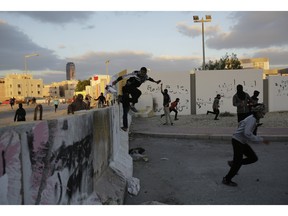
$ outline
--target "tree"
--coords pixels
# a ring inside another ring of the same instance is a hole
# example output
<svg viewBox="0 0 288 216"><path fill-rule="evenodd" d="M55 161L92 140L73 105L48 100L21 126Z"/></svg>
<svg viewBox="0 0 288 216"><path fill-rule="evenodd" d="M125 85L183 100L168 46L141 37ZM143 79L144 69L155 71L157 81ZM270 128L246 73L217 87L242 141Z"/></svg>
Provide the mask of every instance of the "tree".
<svg viewBox="0 0 288 216"><path fill-rule="evenodd" d="M80 79L78 82L75 90L77 91L81 91L85 90L85 87L91 84L90 83L91 77L90 79L81 81Z"/></svg>
<svg viewBox="0 0 288 216"><path fill-rule="evenodd" d="M210 60L209 61L206 65L205 63L205 70L227 70L238 69L242 69L241 63L238 59L236 54L232 53L233 54L229 55L226 53L225 57L224 55L220 60L215 60L215 62L214 62ZM201 68L198 69L201 70Z"/></svg>

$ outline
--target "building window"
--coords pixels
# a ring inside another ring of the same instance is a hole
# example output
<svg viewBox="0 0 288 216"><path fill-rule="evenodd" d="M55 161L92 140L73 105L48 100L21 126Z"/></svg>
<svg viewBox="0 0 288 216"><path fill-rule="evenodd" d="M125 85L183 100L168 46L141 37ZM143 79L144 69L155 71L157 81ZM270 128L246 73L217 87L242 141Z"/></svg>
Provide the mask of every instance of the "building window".
<svg viewBox="0 0 288 216"><path fill-rule="evenodd" d="M38 95L40 95L40 91L38 91Z"/></svg>
<svg viewBox="0 0 288 216"><path fill-rule="evenodd" d="M37 87L40 88L40 85L38 83Z"/></svg>
<svg viewBox="0 0 288 216"><path fill-rule="evenodd" d="M21 86L22 85L18 84L18 88L21 88Z"/></svg>
<svg viewBox="0 0 288 216"><path fill-rule="evenodd" d="M18 91L18 95L21 95L21 93L22 92Z"/></svg>

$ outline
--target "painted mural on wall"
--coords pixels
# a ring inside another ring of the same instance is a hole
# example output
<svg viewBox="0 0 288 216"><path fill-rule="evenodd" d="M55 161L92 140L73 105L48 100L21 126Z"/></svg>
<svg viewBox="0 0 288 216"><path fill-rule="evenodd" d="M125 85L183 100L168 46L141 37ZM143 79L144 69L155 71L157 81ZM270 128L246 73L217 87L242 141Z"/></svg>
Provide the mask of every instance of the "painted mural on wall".
<svg viewBox="0 0 288 216"><path fill-rule="evenodd" d="M89 195L88 192L92 191L93 183L92 148L93 134L91 129L83 121L88 120L85 118L80 119L79 117L75 120L73 119L61 121L50 121L47 127L47 130L43 130L43 125L37 125L30 135L31 137L28 141L29 151L31 160L32 176L31 183L38 185L37 194L32 194L32 198L31 201L36 204L76 204L80 203ZM84 135L80 136L72 130L79 130L79 129L73 120L78 121L78 125L84 125ZM35 154L44 156L33 159ZM37 130L41 130L42 134L38 137ZM39 174L41 178L36 178ZM44 138L48 136L48 140Z"/></svg>
<svg viewBox="0 0 288 216"><path fill-rule="evenodd" d="M196 79L196 114L206 114L207 110L211 110L212 108L213 101L217 94L221 94L220 107L220 112L225 112L236 113L236 107L233 106L232 101L233 96L236 92L236 88L238 84L242 85L244 91L251 95L253 94L254 90L258 90L260 92L259 99L260 102L263 101L263 89L262 70L235 70L231 71L223 70L217 71L195 71Z"/></svg>
<svg viewBox="0 0 288 216"><path fill-rule="evenodd" d="M14 131L9 130L2 134L0 138L0 196L0 204L21 204L23 198L21 195L21 191L22 187L21 180L22 175L21 171L20 150L21 152L20 145L21 147L20 139L19 135Z"/></svg>
<svg viewBox="0 0 288 216"><path fill-rule="evenodd" d="M0 179L0 204L28 204L32 205L37 204L81 204L87 200L93 191L94 177L95 169L103 171L108 164L108 158L103 158L109 156L109 150L105 146L109 145L108 139L109 133L103 133L103 128L94 129L93 114L85 116L73 116L73 118L38 122L34 127L21 134L21 144L19 134L12 130L5 132L0 138L0 149L1 153L0 172L1 172ZM102 151L103 147L103 153L99 152L100 158L107 161L106 163L100 162L101 168L94 167L93 160L95 156L93 152L96 150ZM98 141L102 147L95 147L94 143ZM96 139L93 133L100 133ZM106 130L110 125L103 124ZM109 122L109 118L105 121Z"/></svg>

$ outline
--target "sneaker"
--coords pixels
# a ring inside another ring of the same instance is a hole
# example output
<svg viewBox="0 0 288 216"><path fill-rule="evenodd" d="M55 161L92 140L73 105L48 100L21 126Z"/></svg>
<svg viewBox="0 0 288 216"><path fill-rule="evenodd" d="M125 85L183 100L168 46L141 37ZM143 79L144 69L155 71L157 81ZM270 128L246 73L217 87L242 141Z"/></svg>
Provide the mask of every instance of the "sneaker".
<svg viewBox="0 0 288 216"><path fill-rule="evenodd" d="M213 120L220 120L217 118L215 119Z"/></svg>
<svg viewBox="0 0 288 216"><path fill-rule="evenodd" d="M164 123L163 125L168 125L168 123Z"/></svg>
<svg viewBox="0 0 288 216"><path fill-rule="evenodd" d="M177 118L173 119L176 120L180 120Z"/></svg>
<svg viewBox="0 0 288 216"><path fill-rule="evenodd" d="M171 123L172 126L175 124Z"/></svg>
<svg viewBox="0 0 288 216"><path fill-rule="evenodd" d="M233 186L233 187L237 186L237 183L234 182L230 180L227 180L225 176L222 181L222 183L228 186Z"/></svg>
<svg viewBox="0 0 288 216"><path fill-rule="evenodd" d="M128 129L129 128L123 127L121 127L122 130L126 132Z"/></svg>
<svg viewBox="0 0 288 216"><path fill-rule="evenodd" d="M130 109L134 112L138 112L138 110L132 105L130 105Z"/></svg>

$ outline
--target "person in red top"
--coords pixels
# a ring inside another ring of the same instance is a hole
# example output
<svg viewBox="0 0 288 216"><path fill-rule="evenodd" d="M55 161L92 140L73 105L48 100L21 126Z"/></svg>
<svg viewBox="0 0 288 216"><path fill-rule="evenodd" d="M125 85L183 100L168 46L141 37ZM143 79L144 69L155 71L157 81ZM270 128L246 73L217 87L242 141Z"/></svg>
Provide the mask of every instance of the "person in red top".
<svg viewBox="0 0 288 216"><path fill-rule="evenodd" d="M170 113L171 111L175 112L175 115L174 120L179 120L177 117L178 113L177 108L177 106L180 100L179 98L176 98L176 100L172 102L169 108ZM165 117L165 114L161 114L161 119L164 115Z"/></svg>

